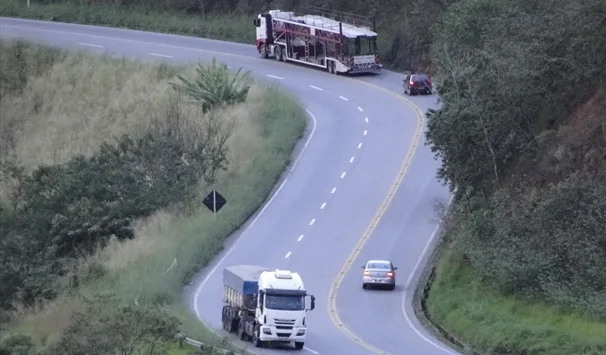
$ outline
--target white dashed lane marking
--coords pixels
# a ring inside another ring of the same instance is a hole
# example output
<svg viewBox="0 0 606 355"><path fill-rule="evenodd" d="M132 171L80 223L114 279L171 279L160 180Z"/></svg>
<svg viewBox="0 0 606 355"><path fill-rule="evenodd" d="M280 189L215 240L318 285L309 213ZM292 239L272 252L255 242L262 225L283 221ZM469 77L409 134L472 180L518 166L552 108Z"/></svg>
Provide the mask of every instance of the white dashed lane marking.
<svg viewBox="0 0 606 355"><path fill-rule="evenodd" d="M105 48L101 45L94 44L88 43L78 42L77 44L79 45L91 47L100 48Z"/></svg>
<svg viewBox="0 0 606 355"><path fill-rule="evenodd" d="M155 53L149 53L150 55L158 57L169 58L173 58L173 56L161 54Z"/></svg>

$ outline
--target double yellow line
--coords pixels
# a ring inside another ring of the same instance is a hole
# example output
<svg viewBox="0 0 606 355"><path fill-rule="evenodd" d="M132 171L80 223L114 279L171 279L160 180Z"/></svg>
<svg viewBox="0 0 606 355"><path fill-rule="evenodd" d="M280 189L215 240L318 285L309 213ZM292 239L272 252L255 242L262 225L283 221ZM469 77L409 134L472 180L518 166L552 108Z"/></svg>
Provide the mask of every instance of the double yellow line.
<svg viewBox="0 0 606 355"><path fill-rule="evenodd" d="M388 353L371 345L360 338L344 325L338 314L336 306L336 301L339 289L345 276L360 253L392 201L398 189L410 166L412 160L418 147L418 143L423 132L423 114L418 107L409 100L389 90L373 84L359 80L354 80L358 83L362 83L373 88L373 89L382 91L394 97L407 105L415 112L417 120L414 136L405 158L395 179L395 180L380 207L354 248L336 277L329 290L327 306L331 321L343 332L361 346L375 354L388 355ZM350 81L355 79L346 78Z"/></svg>

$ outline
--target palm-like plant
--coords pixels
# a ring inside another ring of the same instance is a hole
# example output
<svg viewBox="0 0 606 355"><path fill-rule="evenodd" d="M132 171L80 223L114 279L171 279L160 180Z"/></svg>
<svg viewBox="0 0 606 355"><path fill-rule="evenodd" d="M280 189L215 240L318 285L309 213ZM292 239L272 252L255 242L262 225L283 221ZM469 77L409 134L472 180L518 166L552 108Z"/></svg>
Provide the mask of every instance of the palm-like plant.
<svg viewBox="0 0 606 355"><path fill-rule="evenodd" d="M177 91L186 94L192 98L190 101L201 105L204 113L216 107L234 104L245 101L251 85L249 80L250 72L243 72L241 67L233 74L225 64L217 63L216 58L213 57L211 65L205 66L200 63L196 69L197 75L193 81L189 81L180 75L177 76L181 83L169 83Z"/></svg>

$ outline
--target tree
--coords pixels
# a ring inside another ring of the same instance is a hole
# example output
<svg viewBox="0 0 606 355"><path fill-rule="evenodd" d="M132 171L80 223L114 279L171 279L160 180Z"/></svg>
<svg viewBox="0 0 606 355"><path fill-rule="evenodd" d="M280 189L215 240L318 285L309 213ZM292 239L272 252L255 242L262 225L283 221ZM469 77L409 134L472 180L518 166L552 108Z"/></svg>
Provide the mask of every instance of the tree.
<svg viewBox="0 0 606 355"><path fill-rule="evenodd" d="M154 355L167 354L166 346L173 341L180 325L179 321L158 306L153 305L131 306L122 306L112 294L84 298L84 310L75 314L67 330L52 352L57 354L72 355L119 355Z"/></svg>

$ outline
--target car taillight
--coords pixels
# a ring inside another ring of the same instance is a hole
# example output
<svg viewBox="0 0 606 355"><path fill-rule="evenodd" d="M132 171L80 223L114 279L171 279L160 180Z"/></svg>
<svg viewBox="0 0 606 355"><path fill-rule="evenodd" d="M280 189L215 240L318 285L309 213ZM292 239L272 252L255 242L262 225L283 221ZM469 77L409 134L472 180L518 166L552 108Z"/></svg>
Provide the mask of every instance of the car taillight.
<svg viewBox="0 0 606 355"><path fill-rule="evenodd" d="M392 278L394 275L394 273L392 272L388 272L387 274L387 278L388 277Z"/></svg>
<svg viewBox="0 0 606 355"><path fill-rule="evenodd" d="M410 86L414 86L414 82L412 81L410 81L409 84Z"/></svg>
<svg viewBox="0 0 606 355"><path fill-rule="evenodd" d="M378 64L380 63L379 56L377 55L375 55L375 63Z"/></svg>

